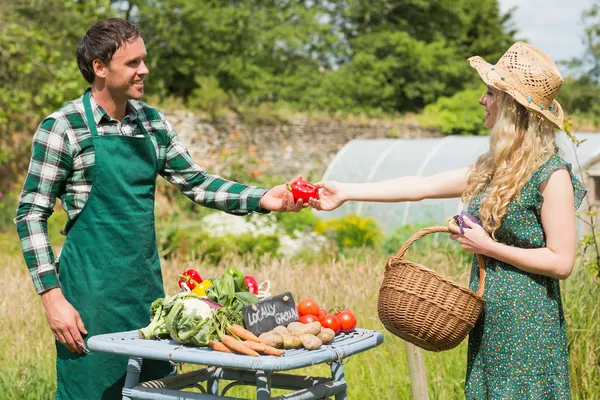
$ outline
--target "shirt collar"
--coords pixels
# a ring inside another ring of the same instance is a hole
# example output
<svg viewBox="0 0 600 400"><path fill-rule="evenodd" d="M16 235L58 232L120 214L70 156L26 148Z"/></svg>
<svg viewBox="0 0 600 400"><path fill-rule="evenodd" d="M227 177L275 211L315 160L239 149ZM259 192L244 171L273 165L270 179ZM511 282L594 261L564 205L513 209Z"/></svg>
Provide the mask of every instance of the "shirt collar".
<svg viewBox="0 0 600 400"><path fill-rule="evenodd" d="M95 101L94 97L90 95L90 103L92 110L93 116L95 123L99 125L102 120L107 122L111 120L111 118L105 110ZM137 111L131 102L132 101L127 101L126 106L126 118L131 122L135 122L137 119Z"/></svg>

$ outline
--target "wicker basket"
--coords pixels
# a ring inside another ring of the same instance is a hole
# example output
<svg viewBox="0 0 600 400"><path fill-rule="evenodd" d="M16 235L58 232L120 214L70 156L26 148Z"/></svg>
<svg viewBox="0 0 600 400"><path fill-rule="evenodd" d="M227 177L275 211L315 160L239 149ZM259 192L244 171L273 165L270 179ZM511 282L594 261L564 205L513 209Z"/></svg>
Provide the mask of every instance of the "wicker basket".
<svg viewBox="0 0 600 400"><path fill-rule="evenodd" d="M439 274L419 264L404 259L405 253L414 242L427 234L440 232L449 233L449 228L440 226L422 229L411 237L400 249L397 255L388 261L378 298L378 315L385 328L395 335L424 349L432 351L441 351L451 349L463 341L475 324L484 305L483 294L485 282L485 268L483 256L478 255L480 280L477 294L445 278Z"/></svg>

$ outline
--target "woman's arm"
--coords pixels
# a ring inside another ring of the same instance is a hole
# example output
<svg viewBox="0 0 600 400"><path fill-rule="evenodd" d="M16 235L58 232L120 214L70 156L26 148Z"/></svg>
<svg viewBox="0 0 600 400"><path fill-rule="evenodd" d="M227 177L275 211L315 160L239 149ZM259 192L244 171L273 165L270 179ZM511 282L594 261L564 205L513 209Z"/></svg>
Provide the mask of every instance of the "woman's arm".
<svg viewBox="0 0 600 400"><path fill-rule="evenodd" d="M417 201L429 198L447 198L458 197L462 194L466 187L469 168L463 168L444 172L425 177L417 176L409 176L376 182L358 183L341 183L330 181L318 184L322 189L319 200L311 200L310 205L316 209L328 211L336 208L347 201L392 202Z"/></svg>
<svg viewBox="0 0 600 400"><path fill-rule="evenodd" d="M507 263L527 272L548 276L559 279L568 279L574 265L577 241L576 232L576 218L574 208L574 195L570 176L567 170L563 168L553 173L540 187L544 200L541 210L542 225L546 238L546 248L528 249L513 247L493 241L478 225L468 222L472 229L466 230L464 235L456 234L457 228L450 228L456 233L452 236L459 241L465 250L487 256Z"/></svg>

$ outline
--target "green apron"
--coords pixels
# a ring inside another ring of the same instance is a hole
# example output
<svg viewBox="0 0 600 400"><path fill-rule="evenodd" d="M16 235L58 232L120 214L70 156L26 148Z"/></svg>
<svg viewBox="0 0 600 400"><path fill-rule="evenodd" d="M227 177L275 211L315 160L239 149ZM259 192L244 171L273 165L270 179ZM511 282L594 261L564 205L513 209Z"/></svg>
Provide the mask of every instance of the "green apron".
<svg viewBox="0 0 600 400"><path fill-rule="evenodd" d="M154 197L158 163L156 153L149 135L137 118L142 137L131 137L119 135L98 135L90 103L90 90L83 97L87 123L92 137L95 154L95 164L92 190L85 205L68 234L59 262L59 280L64 295L80 314L89 336L138 329L149 324L149 308L152 301L164 295L163 284L156 243L154 220ZM127 357L99 353L81 354L73 353L57 341L57 399L120 399L126 373ZM140 381L161 378L171 373L172 368L168 362L144 360Z"/></svg>

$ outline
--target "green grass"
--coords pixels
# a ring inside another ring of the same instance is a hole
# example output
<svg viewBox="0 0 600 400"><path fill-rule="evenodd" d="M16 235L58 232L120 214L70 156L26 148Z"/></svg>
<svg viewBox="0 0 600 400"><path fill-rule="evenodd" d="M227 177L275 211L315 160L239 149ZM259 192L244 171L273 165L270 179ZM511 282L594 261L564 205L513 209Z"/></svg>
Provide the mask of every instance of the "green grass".
<svg viewBox="0 0 600 400"><path fill-rule="evenodd" d="M217 276L227 267L233 266L256 276L258 280L270 279L273 293L291 290L297 300L311 296L327 308L339 305L349 306L358 317L360 327L384 331L385 340L381 346L348 359L345 367L350 399L411 399L411 389L403 342L383 329L376 312L377 294L385 264L385 258L367 251L354 257L348 256L321 262L311 262L262 259L258 263L246 259L226 257L218 267L194 261L171 260L162 264L167 292L173 293L176 289L176 275L189 266L199 269L203 277ZM55 388L54 373L54 341L47 325L43 308L35 293L16 243L16 235L0 234L0 280L3 284L3 293L0 299L0 366L0 399L52 399ZM597 368L600 357L600 317L599 312L600 287L597 280L585 269L576 267L574 273L563 285L563 290L568 331L573 395L575 399L597 399L600 392L600 373ZM461 399L466 365L466 341L451 351L437 353L424 352L428 376L430 399ZM463 283L467 281L468 257L462 257L455 247L445 244L433 252L431 243L416 244L409 258L424 265L433 266L441 273ZM329 367L323 365L293 372L317 376L329 376ZM253 398L251 388L236 387L227 393L231 396ZM193 369L193 365L184 365L184 372Z"/></svg>

